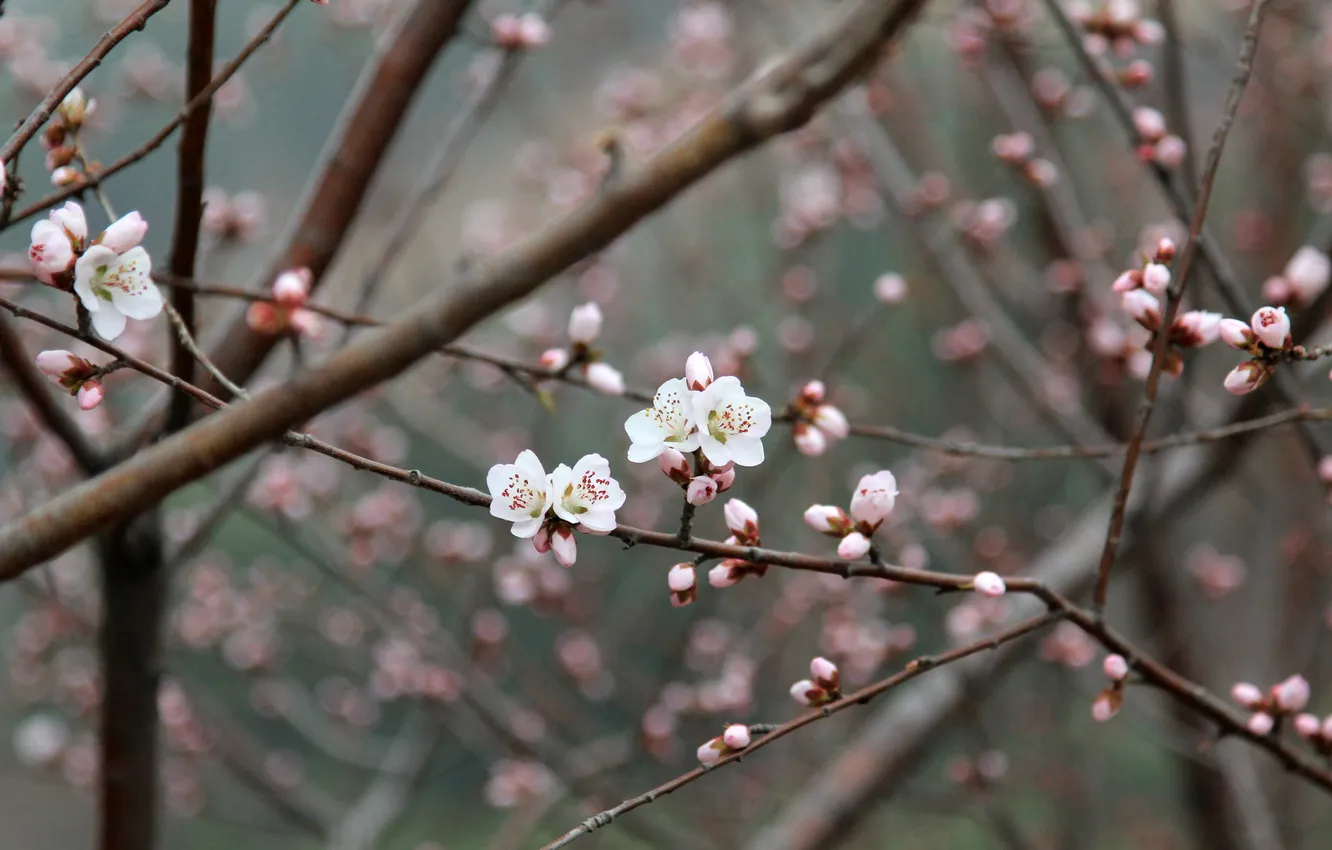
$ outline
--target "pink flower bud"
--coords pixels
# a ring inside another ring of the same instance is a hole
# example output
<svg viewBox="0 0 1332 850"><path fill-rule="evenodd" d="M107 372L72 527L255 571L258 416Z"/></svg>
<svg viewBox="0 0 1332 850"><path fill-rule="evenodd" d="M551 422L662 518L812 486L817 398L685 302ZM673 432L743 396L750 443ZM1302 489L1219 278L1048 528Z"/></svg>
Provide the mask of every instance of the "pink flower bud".
<svg viewBox="0 0 1332 850"><path fill-rule="evenodd" d="M722 739L723 743L729 748L733 750L741 750L749 746L751 739L749 728L741 724L734 724L727 727L723 734Z"/></svg>
<svg viewBox="0 0 1332 850"><path fill-rule="evenodd" d="M1176 246L1173 240L1163 237L1158 242L1155 257L1155 262L1165 264L1171 263L1176 253Z"/></svg>
<svg viewBox="0 0 1332 850"><path fill-rule="evenodd" d="M704 765L711 765L717 763L720 759L722 755L722 751L721 747L722 743L720 738L714 738L697 749L697 757L700 763Z"/></svg>
<svg viewBox="0 0 1332 850"><path fill-rule="evenodd" d="M585 369L585 376L589 386L604 395L619 396L625 393L625 384L622 374L610 365L599 361L587 365Z"/></svg>
<svg viewBox="0 0 1332 850"><path fill-rule="evenodd" d="M1030 134L1023 132L1018 132L1011 134L1002 134L994 138L992 142L992 150L996 157L1005 162L1012 163L1021 163L1031 156L1034 150L1034 142Z"/></svg>
<svg viewBox="0 0 1332 850"><path fill-rule="evenodd" d="M823 404L814 410L813 421L816 427L829 437L835 439L845 439L849 433L849 422L841 410L831 405Z"/></svg>
<svg viewBox="0 0 1332 850"><path fill-rule="evenodd" d="M1293 722L1293 727L1298 735L1303 738L1308 739L1319 737L1321 733L1321 724L1318 718L1311 714L1304 713L1296 716Z"/></svg>
<svg viewBox="0 0 1332 850"><path fill-rule="evenodd" d="M1308 303L1322 293L1332 279L1332 261L1327 254L1312 246L1306 245L1298 250L1285 267L1284 275L1298 294L1302 303Z"/></svg>
<svg viewBox="0 0 1332 850"><path fill-rule="evenodd" d="M1165 293L1171 280L1170 270L1166 266L1156 263L1149 263L1144 267L1142 276L1143 286L1149 292L1158 297Z"/></svg>
<svg viewBox="0 0 1332 850"><path fill-rule="evenodd" d="M1310 687L1308 682L1301 676L1297 674L1291 676L1274 686L1272 692L1273 701L1277 709L1284 713L1295 713L1303 710L1308 703L1310 696Z"/></svg>
<svg viewBox="0 0 1332 850"><path fill-rule="evenodd" d="M743 543L749 543L757 540L759 518L755 510L739 499L729 499L724 507L724 517L729 530Z"/></svg>
<svg viewBox="0 0 1332 850"><path fill-rule="evenodd" d="M839 687L839 671L836 665L824 657L817 657L811 660L810 670L813 678L824 690L835 692Z"/></svg>
<svg viewBox="0 0 1332 850"><path fill-rule="evenodd" d="M1139 43L1147 46L1159 44L1165 39L1165 31L1163 26L1160 22L1149 19L1140 19L1133 24L1133 36Z"/></svg>
<svg viewBox="0 0 1332 850"><path fill-rule="evenodd" d="M841 508L829 505L812 505L804 513L804 521L813 529L823 534L840 537L846 534L850 529L852 521Z"/></svg>
<svg viewBox="0 0 1332 850"><path fill-rule="evenodd" d="M1128 663L1124 657L1118 654L1110 654L1103 660L1103 671L1107 678L1114 682L1120 682L1127 678L1129 671L1129 667Z"/></svg>
<svg viewBox="0 0 1332 850"><path fill-rule="evenodd" d="M1250 716L1246 724L1249 731L1258 736L1264 736L1270 733L1274 727L1275 723L1274 719L1271 715L1264 712L1257 712Z"/></svg>
<svg viewBox="0 0 1332 850"><path fill-rule="evenodd" d="M1256 311L1251 320L1250 324L1254 332L1262 343L1267 347L1280 350L1287 346L1291 329L1290 321L1284 307L1277 307L1265 306Z"/></svg>
<svg viewBox="0 0 1332 850"><path fill-rule="evenodd" d="M687 358L685 366L685 380L690 390L700 391L708 387L714 380L713 368L708 357L701 352L696 351Z"/></svg>
<svg viewBox="0 0 1332 850"><path fill-rule="evenodd" d="M825 692L810 680L800 680L793 684L789 691L793 699L804 706L815 707L823 704L826 696Z"/></svg>
<svg viewBox="0 0 1332 850"><path fill-rule="evenodd" d="M77 400L80 408L85 411L94 409L101 403L104 393L101 384L95 380L88 380L81 385L77 393Z"/></svg>
<svg viewBox="0 0 1332 850"><path fill-rule="evenodd" d="M68 272L75 263L75 253L68 236L62 228L48 220L36 222L31 231L28 255L30 263L35 275L44 283L51 284L55 276Z"/></svg>
<svg viewBox="0 0 1332 850"><path fill-rule="evenodd" d="M1251 360L1240 364L1228 374L1224 380L1225 389L1235 395L1243 395L1255 390L1264 384L1270 376L1271 372L1268 367L1256 360Z"/></svg>
<svg viewBox="0 0 1332 850"><path fill-rule="evenodd" d="M711 476L717 485L719 493L729 490L734 483L736 476L735 465L732 463L726 466L722 471L714 471Z"/></svg>
<svg viewBox="0 0 1332 850"><path fill-rule="evenodd" d="M567 350L558 348L553 348L545 351L541 354L539 361L541 366L548 371L557 372L567 366L570 360L570 356Z"/></svg>
<svg viewBox="0 0 1332 850"><path fill-rule="evenodd" d="M809 457L819 457L827 450L827 438L822 431L803 422L797 422L792 429L793 441L798 451L802 454Z"/></svg>
<svg viewBox="0 0 1332 850"><path fill-rule="evenodd" d="M1159 327L1161 319L1159 300L1145 289L1136 289L1126 293L1122 297L1122 305L1126 313L1133 318L1141 325L1149 330L1155 330Z"/></svg>
<svg viewBox="0 0 1332 850"><path fill-rule="evenodd" d="M697 476L690 481L687 488L686 499L690 505L703 506L714 499L718 491L715 481L709 476Z"/></svg>
<svg viewBox="0 0 1332 850"><path fill-rule="evenodd" d="M549 42L550 32L548 25L540 16L534 13L526 13L519 18L519 31L522 42L522 46L531 47L543 45Z"/></svg>
<svg viewBox="0 0 1332 850"><path fill-rule="evenodd" d="M692 478L691 467L688 459L682 452L669 447L658 456L659 467L663 473L673 481L683 486L687 486Z"/></svg>
<svg viewBox="0 0 1332 850"><path fill-rule="evenodd" d="M1134 126L1138 133L1148 142L1154 143L1162 138L1166 133L1166 124L1164 116L1157 110L1145 107L1139 107L1133 111L1132 116Z"/></svg>
<svg viewBox="0 0 1332 850"><path fill-rule="evenodd" d="M133 211L122 217L112 224L98 236L95 242L114 251L118 254L122 254L139 245L146 233L148 225L138 211Z"/></svg>
<svg viewBox="0 0 1332 850"><path fill-rule="evenodd" d="M989 571L983 571L975 575L972 584L976 592L989 597L998 597L1006 594L1006 585L1003 579L996 573Z"/></svg>
<svg viewBox="0 0 1332 850"><path fill-rule="evenodd" d="M59 188L63 188L73 185L79 181L81 176L78 170L70 166L62 166L51 172L51 182L54 187Z"/></svg>
<svg viewBox="0 0 1332 850"><path fill-rule="evenodd" d="M824 402L826 395L826 388L823 382L818 380L811 380L804 385L799 394L799 399L803 402L809 405L817 405Z"/></svg>
<svg viewBox="0 0 1332 850"><path fill-rule="evenodd" d="M1141 287L1143 283L1141 270L1133 269L1121 273L1112 284L1112 290L1118 293L1126 293L1132 291Z"/></svg>
<svg viewBox="0 0 1332 850"><path fill-rule="evenodd" d="M722 563L715 566L710 570L708 575L709 583L712 587L720 589L732 586L738 582L740 578L726 563Z"/></svg>
<svg viewBox="0 0 1332 850"><path fill-rule="evenodd" d="M277 276L272 287L273 296L278 303L290 308L302 306L308 298L313 281L313 274L309 268L302 267L298 269L285 271Z"/></svg>
<svg viewBox="0 0 1332 850"><path fill-rule="evenodd" d="M1248 324L1236 319L1226 318L1219 321L1218 330L1220 339L1228 345L1239 350L1247 350L1253 345L1257 338Z"/></svg>
<svg viewBox="0 0 1332 850"><path fill-rule="evenodd" d="M850 503L850 515L859 523L863 523L871 528L877 528L892 512L898 492L895 479L891 472L883 470L871 475L864 475L857 484Z"/></svg>
<svg viewBox="0 0 1332 850"><path fill-rule="evenodd" d="M668 573L668 585L671 591L681 594L696 587L695 567L689 563L681 563L673 566Z"/></svg>
<svg viewBox="0 0 1332 850"><path fill-rule="evenodd" d="M87 362L66 350L47 350L39 353L35 359L35 364L40 371L57 382L79 368L80 362Z"/></svg>
<svg viewBox="0 0 1332 850"><path fill-rule="evenodd" d="M1118 713L1122 700L1122 692L1117 689L1107 689L1099 694L1092 704L1091 713L1094 720L1098 722L1105 722L1111 719Z"/></svg>
<svg viewBox="0 0 1332 850"><path fill-rule="evenodd" d="M568 328L568 335L573 342L586 345L592 343L600 334L602 327L603 319L601 311L598 305L594 303L587 303L573 309L571 313Z"/></svg>
<svg viewBox="0 0 1332 850"><path fill-rule="evenodd" d="M1173 344L1186 348L1200 347L1216 341L1219 335L1219 328L1222 317L1220 313L1197 310L1193 310L1178 316L1170 334L1170 340Z"/></svg>
<svg viewBox="0 0 1332 850"><path fill-rule="evenodd" d="M859 532L852 532L842 539L837 550L839 557L848 560L856 560L866 555L871 547L871 542L869 538Z"/></svg>
<svg viewBox="0 0 1332 850"><path fill-rule="evenodd" d="M1187 154L1187 145L1181 137L1172 134L1166 136L1157 142L1153 151L1153 157L1157 164L1168 170L1172 170L1180 166Z"/></svg>
<svg viewBox="0 0 1332 850"><path fill-rule="evenodd" d="M550 536L550 547L561 566L570 567L575 563L577 546L572 529L566 526L560 526Z"/></svg>
<svg viewBox="0 0 1332 850"><path fill-rule="evenodd" d="M1256 686L1249 683L1236 683L1231 690L1231 696L1235 701L1248 708L1254 708L1261 705L1265 702L1264 693Z"/></svg>
<svg viewBox="0 0 1332 850"><path fill-rule="evenodd" d="M1058 183L1059 173L1057 168L1049 159L1037 158L1028 162L1025 167L1026 176L1034 185L1044 188L1048 188Z"/></svg>
<svg viewBox="0 0 1332 850"><path fill-rule="evenodd" d="M895 305L904 301L907 295L907 289L905 281L901 275L893 273L886 273L878 277L875 281L873 288L874 297L882 303L889 305Z"/></svg>

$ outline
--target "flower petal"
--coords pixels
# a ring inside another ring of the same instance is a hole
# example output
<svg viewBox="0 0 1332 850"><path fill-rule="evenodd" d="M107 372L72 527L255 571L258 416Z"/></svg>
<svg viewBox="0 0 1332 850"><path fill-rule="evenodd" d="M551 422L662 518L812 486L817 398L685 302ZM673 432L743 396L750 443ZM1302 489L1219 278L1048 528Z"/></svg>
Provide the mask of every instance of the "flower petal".
<svg viewBox="0 0 1332 850"><path fill-rule="evenodd" d="M126 325L126 317L111 305L106 305L106 309L90 310L93 327L100 337L111 342L123 333Z"/></svg>
<svg viewBox="0 0 1332 850"><path fill-rule="evenodd" d="M115 307L128 317L141 320L156 317L162 310L162 297L151 279L151 260L145 249L137 247L117 257L117 261L109 266L101 285L109 290Z"/></svg>
<svg viewBox="0 0 1332 850"><path fill-rule="evenodd" d="M741 436L734 436L728 440L726 447L729 451L732 459L737 466L748 467L759 466L765 458L762 442L757 437Z"/></svg>

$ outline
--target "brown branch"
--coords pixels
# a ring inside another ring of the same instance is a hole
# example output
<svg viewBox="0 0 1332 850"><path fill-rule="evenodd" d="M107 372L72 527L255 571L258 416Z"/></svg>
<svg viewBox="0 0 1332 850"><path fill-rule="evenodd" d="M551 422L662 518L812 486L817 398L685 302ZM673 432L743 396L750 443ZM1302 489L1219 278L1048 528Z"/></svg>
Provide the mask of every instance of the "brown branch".
<svg viewBox="0 0 1332 850"><path fill-rule="evenodd" d="M143 450L99 478L69 490L0 529L0 579L10 579L94 533L156 504L170 493L269 440L282 437L286 429L397 374L440 347L450 343L481 320L535 290L548 279L607 245L719 166L772 137L802 125L823 104L880 57L883 43L897 34L924 4L924 0L900 0L888 5L865 0L838 10L835 25L821 29L761 76L744 85L675 142L626 173L583 206L467 275L454 286L440 287L404 317L332 355L327 361L226 411ZM215 361L229 376L244 377L245 370L229 369L221 357Z"/></svg>
<svg viewBox="0 0 1332 850"><path fill-rule="evenodd" d="M85 174L82 179L41 199L20 211L4 224L8 226L44 212L63 201L80 195L90 189L98 189L106 179L143 159L159 147L197 110L211 101L217 90L228 81L257 50L268 41L279 26L304 0L287 0L287 2L226 66L218 72L209 85L187 103L178 113L151 138L125 156L94 174Z"/></svg>
<svg viewBox="0 0 1332 850"><path fill-rule="evenodd" d="M1167 293L1160 327L1167 329L1172 326L1188 283L1188 276L1199 249L1200 237L1225 143L1251 72L1261 24L1269 0L1256 0L1250 15L1237 68L1207 155L1188 232L1188 237L1177 263L1172 268L1172 280ZM1157 335L1153 346L1151 367L1147 379L1143 402L1131 435L1117 489L1105 544L1099 564L1093 606L1098 613L1104 609L1108 592L1110 573L1119 547L1135 472L1148 425L1153 411L1170 335L1163 332Z"/></svg>
<svg viewBox="0 0 1332 850"><path fill-rule="evenodd" d="M51 393L48 379L36 368L33 360L26 350L17 332L8 321L0 317L0 360L4 361L14 379L15 384L40 419L68 450L79 468L86 475L94 475L108 467L107 459Z"/></svg>
<svg viewBox="0 0 1332 850"><path fill-rule="evenodd" d="M206 146L211 112L211 100L207 100L186 119L179 143L177 191L173 238L168 265L171 274L181 277L194 277L203 209ZM212 80L217 0L190 0L190 25L186 64L188 101L198 98ZM171 371L187 382L194 382L194 357L187 344L196 331L194 295L187 290L172 290L173 322L181 325L172 346ZM165 428L170 433L188 424L190 408L188 397L173 394Z"/></svg>
<svg viewBox="0 0 1332 850"><path fill-rule="evenodd" d="M100 38L89 53L72 68L42 100L28 117L0 149L0 161L12 162L31 138L38 132L65 97L78 85L81 80L98 67L112 49L132 33L143 29L148 19L167 6L170 0L146 0Z"/></svg>
<svg viewBox="0 0 1332 850"><path fill-rule="evenodd" d="M912 661L900 672L759 735L743 750L727 755L709 767L701 766L643 794L626 800L617 806L589 818L557 840L543 846L540 850L557 850L570 844L579 838L607 825L626 813L670 794L712 772L732 763L741 761L746 756L810 724L838 713L852 706L866 704L874 698L929 671L987 650L992 650L1040 629L1062 617L1061 613L1048 613L1024 621L988 637L933 656L922 656Z"/></svg>

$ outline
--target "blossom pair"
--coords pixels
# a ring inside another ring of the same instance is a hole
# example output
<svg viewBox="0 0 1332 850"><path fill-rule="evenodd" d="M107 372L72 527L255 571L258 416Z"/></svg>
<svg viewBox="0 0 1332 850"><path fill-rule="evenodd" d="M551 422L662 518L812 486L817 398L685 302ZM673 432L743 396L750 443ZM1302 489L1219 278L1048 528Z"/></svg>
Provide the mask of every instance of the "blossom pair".
<svg viewBox="0 0 1332 850"><path fill-rule="evenodd" d="M684 379L676 378L663 382L655 394L652 406L633 415L625 423L625 430L632 443L628 451L628 460L638 463L654 460L671 448L683 453L700 450L710 465L721 467L731 463L744 467L758 466L765 458L761 440L771 428L771 408L763 400L746 395L740 380L732 375L714 379L711 364L701 352L696 352L687 359Z"/></svg>
<svg viewBox="0 0 1332 850"><path fill-rule="evenodd" d="M858 483L851 499L849 515L838 506L826 505L813 505L804 512L805 522L820 533L840 539L838 553L840 557L850 560L858 559L868 553L872 545L871 538L875 531L893 511L898 493L895 478L891 472L884 470L863 476Z"/></svg>
<svg viewBox="0 0 1332 850"><path fill-rule="evenodd" d="M1264 384L1275 370L1270 355L1290 349L1293 343L1290 320L1284 307L1264 306L1255 312L1248 323L1235 319L1224 319L1219 324L1220 337L1227 345L1250 354L1252 359L1240 364L1225 377L1224 386L1231 394L1242 395L1255 390Z"/></svg>
<svg viewBox="0 0 1332 850"><path fill-rule="evenodd" d="M35 275L42 282L63 290L73 290L91 316L93 328L103 339L114 340L125 330L127 317L143 321L161 313L163 303L161 295L151 278L151 261L147 251L139 245L147 231L147 223L137 211L123 216L89 242L85 213L78 203L72 201L50 212L48 219L34 224L30 236L29 259Z"/></svg>
<svg viewBox="0 0 1332 850"><path fill-rule="evenodd" d="M98 378L101 373L95 365L85 359L65 350L49 350L38 353L35 362L38 369L77 398L80 408L84 410L91 410L100 404L105 393Z"/></svg>
<svg viewBox="0 0 1332 850"><path fill-rule="evenodd" d="M548 475L534 452L526 450L519 454L513 464L499 464L492 466L487 475L487 485L491 495L490 514L512 523L513 536L532 539L539 552L553 551L561 564L571 566L576 558L576 544L572 533L575 527L587 533L605 535L616 529L615 511L625 503L625 493L611 475L608 462L598 454L587 454L571 468L561 463Z"/></svg>

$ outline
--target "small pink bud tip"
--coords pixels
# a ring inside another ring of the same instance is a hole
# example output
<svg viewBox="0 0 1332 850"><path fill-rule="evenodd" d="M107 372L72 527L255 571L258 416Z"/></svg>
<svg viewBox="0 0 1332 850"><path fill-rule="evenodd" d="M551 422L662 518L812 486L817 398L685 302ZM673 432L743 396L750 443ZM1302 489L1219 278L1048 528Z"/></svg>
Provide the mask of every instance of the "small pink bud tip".
<svg viewBox="0 0 1332 850"><path fill-rule="evenodd" d="M751 739L749 728L741 724L734 724L727 727L723 734L722 739L723 743L729 748L733 750L741 750L749 746Z"/></svg>
<svg viewBox="0 0 1332 850"><path fill-rule="evenodd" d="M1129 666L1127 661L1123 656L1116 654L1111 654L1104 659L1103 666L1103 670L1108 679L1115 682L1121 682L1126 678L1129 672Z"/></svg>
<svg viewBox="0 0 1332 850"><path fill-rule="evenodd" d="M1304 713L1296 716L1293 722L1293 726L1297 734L1303 738L1308 739L1319 737L1321 733L1321 724L1318 718L1311 714Z"/></svg>
<svg viewBox="0 0 1332 850"><path fill-rule="evenodd" d="M799 395L801 401L811 405L821 404L825 400L826 394L826 388L824 382L817 380L813 380L806 383L802 388Z"/></svg>
<svg viewBox="0 0 1332 850"><path fill-rule="evenodd" d="M855 560L865 556L871 548L871 542L869 538L859 532L852 532L844 537L837 548L838 557L848 560Z"/></svg>
<svg viewBox="0 0 1332 850"><path fill-rule="evenodd" d="M711 569L708 574L709 583L712 587L720 589L734 585L739 579L730 567L724 564L718 564Z"/></svg>
<svg viewBox="0 0 1332 850"><path fill-rule="evenodd" d="M1142 325L1150 330L1154 330L1160 325L1160 305L1157 298L1145 289L1136 289L1125 293L1122 297L1122 306L1126 313Z"/></svg>
<svg viewBox="0 0 1332 850"><path fill-rule="evenodd" d="M1149 263L1143 270L1142 279L1144 288L1154 295L1159 297L1165 293L1171 280L1171 274L1167 267L1158 263Z"/></svg>
<svg viewBox="0 0 1332 850"><path fill-rule="evenodd" d="M101 384L95 380L88 380L79 388L77 395L77 400L80 408L85 411L94 409L102 402L104 394Z"/></svg>
<svg viewBox="0 0 1332 850"><path fill-rule="evenodd" d="M1290 714L1301 711L1307 706L1310 696L1310 687L1308 681L1298 674L1291 676L1274 686L1272 695L1274 704L1281 712Z"/></svg>
<svg viewBox="0 0 1332 850"><path fill-rule="evenodd" d="M1141 270L1134 269L1123 272L1116 279L1112 285L1112 291L1122 294L1132 291L1141 287L1143 282Z"/></svg>
<svg viewBox="0 0 1332 850"><path fill-rule="evenodd" d="M998 597L1004 595L1006 591L1006 585L1003 579L996 573L989 571L983 571L975 576L973 580L973 586L976 592L988 597Z"/></svg>
<svg viewBox="0 0 1332 850"><path fill-rule="evenodd" d="M841 508L829 505L812 505L804 513L804 519L807 525L820 533L842 535L845 531L850 521Z"/></svg>
<svg viewBox="0 0 1332 850"><path fill-rule="evenodd" d="M890 305L896 305L904 301L908 293L905 281L901 275L894 273L886 273L878 277L875 281L873 289L874 297L883 304Z"/></svg>
<svg viewBox="0 0 1332 850"><path fill-rule="evenodd" d="M813 679L828 688L830 685L824 683L835 683L839 675L838 667L829 660L823 657L817 657L811 660L810 670Z"/></svg>
<svg viewBox="0 0 1332 850"><path fill-rule="evenodd" d="M674 593L683 593L695 587L696 583L695 567L688 563L681 563L673 566L668 573L668 586Z"/></svg>
<svg viewBox="0 0 1332 850"><path fill-rule="evenodd" d="M822 704L819 699L822 695L822 690L810 680L799 680L790 687L790 694L795 701L803 705L812 707Z"/></svg>
<svg viewBox="0 0 1332 850"><path fill-rule="evenodd" d="M1173 261L1176 251L1176 246L1172 239L1167 238L1163 238L1159 240L1156 250L1155 260L1157 263L1168 264Z"/></svg>
<svg viewBox="0 0 1332 850"><path fill-rule="evenodd" d="M1229 392L1235 395L1243 395L1258 389L1267 381L1271 374L1271 369L1261 362L1256 360L1249 360L1240 364L1228 374L1224 380L1224 388Z"/></svg>
<svg viewBox="0 0 1332 850"><path fill-rule="evenodd" d="M541 355L539 360L541 367L549 371L558 371L567 366L570 360L570 355L565 349L555 348L544 351Z"/></svg>
<svg viewBox="0 0 1332 850"><path fill-rule="evenodd" d="M1246 707L1252 708L1261 705L1265 700L1263 692L1255 685L1248 683L1236 683L1231 690L1231 697L1237 702Z"/></svg>
<svg viewBox="0 0 1332 850"><path fill-rule="evenodd" d="M36 357L35 361L37 368L44 374L58 382L67 372L76 367L78 360L71 352L64 350L48 350L40 352Z"/></svg>
<svg viewBox="0 0 1332 850"><path fill-rule="evenodd" d="M310 269L302 267L298 269L286 271L278 275L272 287L274 298L277 302L287 307L298 307L304 304L308 297L313 281L313 275Z"/></svg>
<svg viewBox="0 0 1332 850"><path fill-rule="evenodd" d="M715 738L699 747L697 751L697 757L700 763L704 765L711 765L717 763L720 759L722 754L719 745L721 739Z"/></svg>
<svg viewBox="0 0 1332 850"><path fill-rule="evenodd" d="M1098 722L1105 722L1111 719L1119 712L1121 696L1120 691L1111 689L1101 692L1094 701L1091 708L1091 713L1094 720Z"/></svg>
<svg viewBox="0 0 1332 850"><path fill-rule="evenodd" d="M686 499L690 505L701 506L713 500L719 491L716 483L710 476L696 476L690 482L687 489Z"/></svg>
<svg viewBox="0 0 1332 850"><path fill-rule="evenodd" d="M823 431L804 422L797 422L793 428L792 433L795 446L800 453L808 457L819 457L827 450L828 440Z"/></svg>
<svg viewBox="0 0 1332 850"><path fill-rule="evenodd" d="M1269 734L1274 727L1275 722L1272 716L1264 712L1255 712L1249 719L1246 724L1249 731L1256 735L1263 736Z"/></svg>
<svg viewBox="0 0 1332 850"><path fill-rule="evenodd" d="M714 373L713 368L708 357L701 352L696 351L687 358L685 366L685 381L690 390L700 391L707 388L714 381Z"/></svg>

